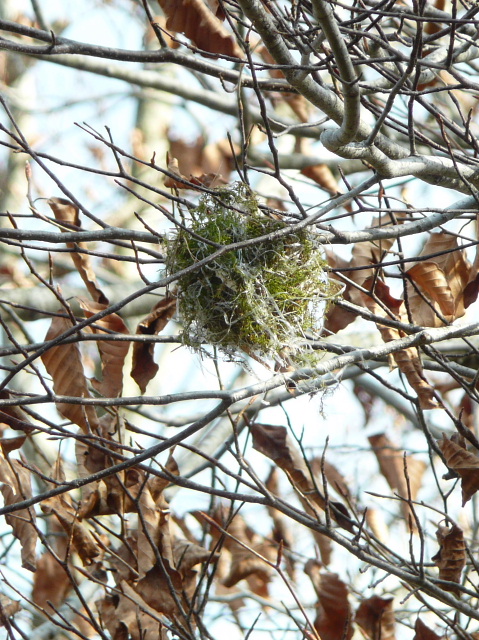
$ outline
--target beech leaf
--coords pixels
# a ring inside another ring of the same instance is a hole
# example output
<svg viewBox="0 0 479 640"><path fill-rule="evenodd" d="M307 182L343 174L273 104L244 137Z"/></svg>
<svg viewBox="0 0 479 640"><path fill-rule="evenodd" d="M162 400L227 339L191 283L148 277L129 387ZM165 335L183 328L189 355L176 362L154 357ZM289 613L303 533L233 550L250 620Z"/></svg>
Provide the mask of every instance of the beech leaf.
<svg viewBox="0 0 479 640"><path fill-rule="evenodd" d="M8 618L12 617L21 610L21 606L20 601L16 601L3 594L0 594L0 626L6 626ZM9 637L14 634L8 634L7 638Z"/></svg>
<svg viewBox="0 0 479 640"><path fill-rule="evenodd" d="M443 636L440 636L432 630L418 617L415 624L415 635L413 640L442 640Z"/></svg>
<svg viewBox="0 0 479 640"><path fill-rule="evenodd" d="M51 604L56 607L63 603L70 590L72 589L70 578L62 566L60 561L54 557L52 553L48 551L41 555L37 563L37 569L34 575L32 598L33 602L40 607L52 610Z"/></svg>
<svg viewBox="0 0 479 640"><path fill-rule="evenodd" d="M170 563L167 558L162 558L162 563L154 565L138 582L135 588L136 591L147 604L157 611L169 617L177 617L181 616L181 610L188 611L188 605L183 594L183 583L181 575Z"/></svg>
<svg viewBox="0 0 479 640"><path fill-rule="evenodd" d="M3 496L5 506L13 505L24 500L32 497L31 477L30 473L18 460L6 458L0 453L0 472L1 492ZM21 549L22 567L33 572L36 570L36 544L38 535L35 526L36 517L33 508L17 510L5 516L6 522L11 526L15 537L20 541Z"/></svg>
<svg viewBox="0 0 479 640"><path fill-rule="evenodd" d="M349 640L353 634L352 616L348 596L348 589L345 583L334 573L321 572L319 563L314 560L310 560L306 563L304 571L311 579L318 598L317 611L314 627L322 640L336 640L340 639Z"/></svg>
<svg viewBox="0 0 479 640"><path fill-rule="evenodd" d="M425 378L421 362L416 348L400 349L393 353L393 357L398 367L406 377L410 385L417 393L422 409L433 409L441 406L435 396L435 391ZM386 311L369 295L362 293L363 304L373 313L382 317L389 317ZM402 333L394 328L379 324L377 324L378 329L384 342L389 342L403 337ZM386 303L387 297L383 287L381 290L382 302ZM373 284L375 279L371 278L370 280L365 280L362 285Z"/></svg>
<svg viewBox="0 0 479 640"><path fill-rule="evenodd" d="M289 436L285 427L255 423L250 427L253 438L253 447L274 461L286 474L292 485L300 490L303 504L307 505L309 500L324 510L326 503L324 497L312 479L311 474L300 452L295 446ZM349 518L349 513L342 503L336 502L328 502L332 518L342 527L352 532L352 525Z"/></svg>
<svg viewBox="0 0 479 640"><path fill-rule="evenodd" d="M113 341L102 340L97 343L102 365L102 378L101 383L95 380L91 383L103 397L117 397L121 395L123 384L123 365L130 346L130 342L117 340ZM128 334L129 330L122 319L118 314L114 313L106 316L95 322L95 324L92 328L93 332L97 334L105 334L109 332ZM85 312L87 317L91 317L97 313L106 309L108 305L103 304L86 300L80 300L80 305Z"/></svg>
<svg viewBox="0 0 479 640"><path fill-rule="evenodd" d="M406 272L419 288L419 292L408 282L407 287L409 304L412 316L417 323L426 326L438 327L444 326L444 322L435 310L439 311L446 322L451 322L463 316L467 305L471 300L473 294L469 289L467 303L464 299L464 293L469 282L474 281L477 274L475 269L467 259L464 250L460 248L456 237L445 233L431 233L419 256L434 254L430 261L419 262Z"/></svg>
<svg viewBox="0 0 479 640"><path fill-rule="evenodd" d="M78 515L67 499L61 496L54 496L43 501L41 507L43 512L47 514L54 514L80 557L83 563L87 565L100 555L101 550L87 526L78 520Z"/></svg>
<svg viewBox="0 0 479 640"><path fill-rule="evenodd" d="M91 260L89 255L73 251L70 255L74 264L94 301L104 304L108 304L108 300L99 287ZM55 216L56 220L67 225L67 227L76 227L78 229L81 225L79 211L78 207L68 200L60 198L50 198L47 201ZM81 249L86 249L88 245L81 243L66 243L68 248L73 249L77 247ZM68 232L72 229L62 227L61 232Z"/></svg>
<svg viewBox="0 0 479 640"><path fill-rule="evenodd" d="M377 596L373 596L362 601L355 615L355 620L367 637L371 640L394 640L395 636L395 622L393 608L393 598L384 598Z"/></svg>
<svg viewBox="0 0 479 640"><path fill-rule="evenodd" d="M131 376L138 385L143 393L145 392L148 384L154 377L158 370L158 365L153 361L154 343L147 343L135 342L133 348L133 358ZM136 333L142 335L154 335L160 333L165 327L176 311L177 299L175 295L171 293L165 296L162 300L155 305L149 315L137 325Z"/></svg>
<svg viewBox="0 0 479 640"><path fill-rule="evenodd" d="M458 474L461 479L462 497L463 507L479 489L479 457L475 454L469 451L443 433L442 440L438 440L438 444L445 457L447 465L450 469Z"/></svg>
<svg viewBox="0 0 479 640"><path fill-rule="evenodd" d="M408 485L406 479L403 453L395 448L392 443L384 433L375 435L368 437L369 441L378 461L381 472L387 481L390 488L403 498L408 499ZM427 466L425 462L408 456L406 460L409 481L410 497L414 501L421 486L423 474ZM406 501L401 501L401 509L407 524L416 532L416 522L409 505Z"/></svg>
<svg viewBox="0 0 479 640"><path fill-rule="evenodd" d="M439 551L432 557L432 561L439 567L439 579L456 583L460 583L461 574L466 562L466 553L463 532L456 524L450 527L444 526L437 527L436 536L440 546ZM452 585L441 586L446 591L458 593L458 589Z"/></svg>
<svg viewBox="0 0 479 640"><path fill-rule="evenodd" d="M223 15L218 12L212 12L208 6L201 0L158 0L167 18L166 27L175 32L183 33L199 48L212 54L232 56L241 58L243 54L232 35L226 29L217 15Z"/></svg>
<svg viewBox="0 0 479 640"><path fill-rule="evenodd" d="M130 636L132 640L167 640L168 636L165 628L158 619L158 614L150 608L127 582L122 582L120 588L124 593L109 595L102 599L97 605L103 624L109 632L113 640L127 640Z"/></svg>
<svg viewBox="0 0 479 640"><path fill-rule="evenodd" d="M324 330L334 334L345 328L357 318L357 315L336 305L333 298L332 304L328 308L325 316L324 325ZM344 288L342 292L342 298L347 301L362 305L362 301L357 299L358 293L351 282L345 279L341 273L334 274L335 278L344 284ZM329 266L333 269L347 268L350 263L334 253L326 247L325 252Z"/></svg>
<svg viewBox="0 0 479 640"><path fill-rule="evenodd" d="M79 348L76 342L52 347L41 356L44 365L53 380L53 387L55 394L83 398L91 397L88 390ZM83 407L79 404L73 404L58 402L56 406L58 411L66 418L80 427L83 431L88 432L96 427L99 422L94 408L90 406ZM71 320L58 316L53 319L44 341L53 340L72 327Z"/></svg>
<svg viewBox="0 0 479 640"><path fill-rule="evenodd" d="M221 582L224 587L231 588L243 579L247 581L252 592L263 597L268 597L268 584L271 579L273 571L270 565L263 560L262 557L271 562L277 559L277 547L269 542L247 525L241 515L236 514L233 518L229 518L229 514L221 507L216 510L213 518L202 512L194 512L195 516L202 522L210 524L210 533L216 543L223 537L223 546L229 553L230 563Z"/></svg>

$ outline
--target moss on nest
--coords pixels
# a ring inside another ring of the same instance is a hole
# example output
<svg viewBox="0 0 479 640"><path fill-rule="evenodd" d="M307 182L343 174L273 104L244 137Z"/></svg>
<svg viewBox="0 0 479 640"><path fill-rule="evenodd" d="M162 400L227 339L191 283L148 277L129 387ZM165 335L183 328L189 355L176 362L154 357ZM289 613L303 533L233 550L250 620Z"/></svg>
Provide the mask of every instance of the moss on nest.
<svg viewBox="0 0 479 640"><path fill-rule="evenodd" d="M184 327L183 342L196 350L202 350L205 344L215 346L231 359L241 359L241 351L260 360L272 358L281 363L286 349L290 363L298 364L304 360L304 350L297 348L304 340L306 331L317 329L320 313L324 311L324 301L336 295L337 285L328 279L320 245L316 235L308 229L302 229L274 239L223 253L207 264L178 279L179 315ZM216 194L203 196L197 207L191 211L187 228L178 228L167 247L167 273L172 274L191 266L215 253L219 247L253 239L287 227L284 222L272 219L261 213L255 196L245 184L237 183L231 187L219 189Z"/></svg>

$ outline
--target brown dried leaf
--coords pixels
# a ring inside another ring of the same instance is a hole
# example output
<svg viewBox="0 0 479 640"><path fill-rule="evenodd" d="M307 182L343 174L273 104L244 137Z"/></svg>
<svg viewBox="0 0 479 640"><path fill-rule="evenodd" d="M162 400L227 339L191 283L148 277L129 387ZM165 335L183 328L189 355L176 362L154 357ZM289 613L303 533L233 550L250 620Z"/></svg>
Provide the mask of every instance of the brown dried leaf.
<svg viewBox="0 0 479 640"><path fill-rule="evenodd" d="M248 579L250 587L253 592L259 595L264 595L266 592L262 588L270 582L272 574L272 569L261 557L273 562L277 556L277 547L267 542L259 542L254 538L251 542L246 542L247 548L238 544L233 548L232 544L228 547L232 555L232 560L228 574L223 580L224 587L233 587L239 582L244 579ZM256 553L252 553L247 547L252 547L250 548ZM254 578L253 582L249 581L250 578ZM227 531L230 533L230 526Z"/></svg>
<svg viewBox="0 0 479 640"><path fill-rule="evenodd" d="M459 583L461 578L461 574L466 562L466 553L463 532L456 524L451 527L443 526L439 526L436 532L436 536L440 547L436 555L432 557L432 561L439 567L439 579ZM446 591L457 593L460 592L455 586L441 586Z"/></svg>
<svg viewBox="0 0 479 640"><path fill-rule="evenodd" d="M234 162L234 152L239 153L239 147L232 150L228 141L224 140L211 144L205 146L205 140L201 135L193 144L189 144L180 139L170 139L170 153L173 158L177 159L180 164L185 175L190 175L190 181L196 180L195 176L210 176L210 182L209 186L213 188L222 184L226 184L232 171L235 167ZM183 186L178 188L185 188L184 184ZM200 183L204 184L204 180Z"/></svg>
<svg viewBox="0 0 479 640"><path fill-rule="evenodd" d="M387 481L390 488L403 498L408 499L408 490L405 473L403 453L395 448L393 444L385 434L381 433L368 437L369 441L378 461L381 472ZM414 501L421 486L423 474L427 466L425 462L408 456L406 459L407 465L407 472L409 479L410 497ZM405 501L401 501L401 509L407 524L416 532L416 523L409 504Z"/></svg>
<svg viewBox="0 0 479 640"><path fill-rule="evenodd" d="M145 485L139 496L138 510L141 515L139 523L138 536L138 551L137 556L139 577L144 577L146 573L152 569L157 561L156 549L161 548L161 555L168 560L173 567L173 555L169 530L169 513L167 509L161 510L152 497L148 487Z"/></svg>
<svg viewBox="0 0 479 640"><path fill-rule="evenodd" d="M154 476L148 480L148 485L154 501L159 504L159 500L164 490L170 485L170 481L158 476ZM180 471L173 454L174 452L174 447L170 450L166 464L162 469L164 471L174 477L178 477L180 475Z"/></svg>
<svg viewBox="0 0 479 640"><path fill-rule="evenodd" d="M389 531L384 519L382 512L378 510L372 508L368 508L366 512L366 522L373 533L379 540L386 545L389 537Z"/></svg>
<svg viewBox="0 0 479 640"><path fill-rule="evenodd" d="M53 380L53 387L55 394L83 398L91 397L88 390L79 348L76 343L56 346L51 348L41 356L44 365ZM65 417L86 432L97 429L98 419L94 408L90 406L83 407L79 404L60 403L56 403L57 410ZM54 318L45 338L45 341L53 340L72 327L70 319L58 316Z"/></svg>
<svg viewBox="0 0 479 640"><path fill-rule="evenodd" d="M447 252L440 255L435 255L428 261L414 265L407 273L419 288L419 293L410 282L407 286L409 303L412 316L417 323L426 326L439 327L444 325L443 319L434 311L439 312L446 322L451 322L463 316L465 312L464 292L467 286L477 275L476 271L466 257L465 251L459 247L456 237L443 233L431 233L419 256L425 256L442 252Z"/></svg>
<svg viewBox="0 0 479 640"><path fill-rule="evenodd" d="M101 550L88 528L82 523L78 521L78 516L69 499L61 495L45 499L41 505L42 511L47 514L54 514L67 535L73 546L82 560L83 564L88 565L101 554Z"/></svg>
<svg viewBox="0 0 479 640"><path fill-rule="evenodd" d="M219 18L222 14L217 11L213 12L202 0L159 0L159 4L167 17L166 27L175 32L183 33L199 48L213 54L224 55L241 58L243 57L243 53L233 37L226 29Z"/></svg>
<svg viewBox="0 0 479 640"><path fill-rule="evenodd" d="M54 558L53 554L47 551L39 558L34 576L32 595L32 599L35 604L42 608L47 608L50 612L55 608L62 604L72 587L70 578L58 560Z"/></svg>
<svg viewBox="0 0 479 640"><path fill-rule="evenodd" d="M192 568L198 564L208 561L215 562L219 557L220 553L213 553L209 550L201 546L184 539L176 539L173 545L173 553L175 566L182 576L185 577Z"/></svg>
<svg viewBox="0 0 479 640"><path fill-rule="evenodd" d="M334 301L327 310L324 323L324 330L334 334L351 324L356 319L357 315L336 305ZM349 302L357 303L356 296L356 291L351 283L344 279L340 272L332 276L345 285L342 294L342 298ZM330 249L326 248L325 250L328 263L332 269L347 268L350 263L334 253ZM349 273L345 274L349 277Z"/></svg>
<svg viewBox="0 0 479 640"><path fill-rule="evenodd" d="M0 472L1 492L3 496L5 506L13 505L24 500L32 497L31 478L30 472L17 460L6 458L0 453ZM6 521L12 528L14 536L20 541L21 549L22 567L33 572L36 570L36 544L38 535L35 526L36 517L33 508L17 510L5 516Z"/></svg>
<svg viewBox="0 0 479 640"><path fill-rule="evenodd" d="M398 368L403 372L412 388L416 391L421 408L425 410L441 408L443 407L436 398L435 388L431 386L424 375L423 368L416 348L410 348L395 352L393 356Z"/></svg>
<svg viewBox="0 0 479 640"><path fill-rule="evenodd" d="M98 610L103 624L109 632L113 640L128 640L131 636L131 640L167 640L166 630L158 619L158 615L153 611L129 585L122 583L124 593L107 596L97 603Z"/></svg>
<svg viewBox="0 0 479 640"><path fill-rule="evenodd" d="M314 622L314 626L322 640L349 640L353 634L351 610L348 599L348 589L345 583L334 573L320 572L320 564L314 560L309 560L306 564L304 570L311 580L318 598L316 618Z"/></svg>
<svg viewBox="0 0 479 640"><path fill-rule="evenodd" d="M83 253L73 252L70 255L74 264L94 301L104 304L108 304L108 300L99 287L91 260L89 255ZM81 225L78 207L68 200L60 198L49 198L47 202L54 214L57 221L64 224L68 227L74 227L79 228ZM65 243L70 250L75 248L86 249L87 245L84 243ZM61 232L69 232L72 228L65 228L61 227Z"/></svg>
<svg viewBox="0 0 479 640"><path fill-rule="evenodd" d="M123 384L123 365L131 343L127 341L102 341L97 343L102 365L102 382L94 380L92 384L103 397L117 397L121 395ZM114 313L106 316L96 322L92 329L95 334L102 334L114 332L116 334L128 334L129 331L122 318L118 314ZM103 304L86 300L80 300L81 308L85 311L86 317L91 317L97 313L106 309L108 305Z"/></svg>
<svg viewBox="0 0 479 640"><path fill-rule="evenodd" d="M26 439L26 435L10 438L1 438L0 443L4 456L8 456L8 454L15 450L17 450L22 447Z"/></svg>
<svg viewBox="0 0 479 640"><path fill-rule="evenodd" d="M445 457L447 465L450 469L457 473L461 479L462 499L463 507L467 502L479 489L479 457L475 454L469 451L443 433L442 440L438 440L438 444Z"/></svg>
<svg viewBox="0 0 479 640"><path fill-rule="evenodd" d="M356 243L352 251L352 256L350 264L351 267L365 267L357 271L351 271L347 276L358 285L362 285L368 278L376 276L377 268L367 268L371 265L376 265L382 262L385 256L395 242L394 238L389 239ZM378 218L374 219L371 225L371 229L391 227L392 223L389 216L381 219ZM407 214L398 215L398 223L403 222Z"/></svg>
<svg viewBox="0 0 479 640"><path fill-rule="evenodd" d="M443 24L439 23L431 22L427 22L424 28L424 32L430 35L437 33L443 29ZM443 11L446 4L446 0L436 0L432 3L436 9ZM419 617L417 621L420 621ZM421 91L423 89L418 89ZM417 627L417 622L416 625ZM417 628L416 631L417 633Z"/></svg>
<svg viewBox="0 0 479 640"><path fill-rule="evenodd" d="M168 559L162 557L162 563L153 566L136 585L135 590L147 604L157 611L169 617L176 617L181 615L181 610L188 611L188 605L183 593L183 581L180 573L171 564Z"/></svg>
<svg viewBox="0 0 479 640"><path fill-rule="evenodd" d="M344 477L337 468L336 466L326 460L319 457L315 457L310 462L311 469L316 477L321 478L324 470L324 475L328 484L332 488L340 495L344 497L350 497L351 493Z"/></svg>
<svg viewBox="0 0 479 640"><path fill-rule="evenodd" d="M21 610L21 606L20 601L14 601L4 594L0 594L0 626L5 626L7 619L13 616Z"/></svg>
<svg viewBox="0 0 479 640"><path fill-rule="evenodd" d="M367 637L371 640L394 640L395 636L395 622L393 608L393 598L382 598L378 596L374 596L362 601L356 613L355 620Z"/></svg>
<svg viewBox="0 0 479 640"><path fill-rule="evenodd" d="M325 164L319 164L305 167L301 170L301 174L315 182L328 192L336 196L340 191L339 186L330 168Z"/></svg>
<svg viewBox="0 0 479 640"><path fill-rule="evenodd" d="M210 524L210 534L216 543L224 535L223 546L230 554L231 560L227 573L222 580L222 584L229 588L234 586L243 579L247 580L250 588L253 592L264 597L269 596L267 587L272 575L272 567L261 558L272 561L277 559L277 547L258 534L247 525L241 515L237 514L231 519L226 510L218 508L212 517L202 512L194 512L195 516L202 522Z"/></svg>
<svg viewBox="0 0 479 640"><path fill-rule="evenodd" d="M158 370L158 365L153 361L154 344L135 342L133 348L133 358L131 376L138 385L143 393L145 392L147 385L156 374ZM149 315L137 325L136 333L142 335L154 335L160 333L165 327L176 311L177 299L175 294L171 293L165 296L160 302L155 305Z"/></svg>
<svg viewBox="0 0 479 640"><path fill-rule="evenodd" d="M416 348L410 348L397 351L393 354L394 359L398 367L406 377L412 388L416 391L422 409L430 409L439 408L440 406L435 396L435 391L425 378L421 362ZM363 293L361 294L364 305L374 314L383 317L389 317L385 310L369 295ZM403 337L403 333L391 327L381 325L377 325L379 331L384 342L389 342ZM364 280L363 285L371 284L375 283L372 277ZM383 302L387 299L384 289L381 287ZM383 283L384 287L388 287Z"/></svg>
<svg viewBox="0 0 479 640"><path fill-rule="evenodd" d="M386 308L390 310L394 315L399 316L400 314L400 309L403 303L403 299L398 299L392 296L389 288L384 281L379 278L370 277L365 280L362 286L372 292L378 300L384 304Z"/></svg>
<svg viewBox="0 0 479 640"><path fill-rule="evenodd" d="M311 110L311 105L305 97L297 93L291 92L277 92L269 95L273 105L280 101L287 104L298 118L300 122L306 123L309 119ZM278 64L265 45L257 47L258 53L267 64L274 65ZM269 75L273 78L285 78L283 70L275 68L268 70ZM299 141L301 148L305 146L306 142L304 139Z"/></svg>
<svg viewBox="0 0 479 640"><path fill-rule="evenodd" d="M253 447L274 461L286 474L292 485L298 489L307 506L311 502L322 509L325 509L325 499L314 482L302 455L292 442L285 427L254 423L250 428L253 438ZM348 512L344 505L338 502L329 502L331 516L339 525L347 530L352 531Z"/></svg>
<svg viewBox="0 0 479 640"><path fill-rule="evenodd" d="M463 294L464 306L466 310L470 305L476 301L479 293L479 273L468 283L464 290Z"/></svg>
<svg viewBox="0 0 479 640"><path fill-rule="evenodd" d="M453 317L455 310L455 302L445 274L435 262L424 261L426 262L419 262L408 270L408 275L430 300L437 302L440 312L445 316ZM430 326L425 318L421 310L415 310L413 314L417 323L426 326ZM429 305L422 304L422 308L426 307L430 309Z"/></svg>
<svg viewBox="0 0 479 640"><path fill-rule="evenodd" d="M342 296L346 300L360 306L365 306L364 297L355 285L365 286L365 282L371 278L371 282L375 282L377 269L370 268L370 265L377 265L381 262L394 243L395 239L372 241L354 244L351 260L347 262L327 249L328 264L333 268L345 268L350 267L356 269L360 267L362 269L346 272L344 276L340 273L334 276L346 284ZM356 315L335 306L328 311L324 328L334 333L347 326L355 319ZM372 221L370 229L387 227L393 225L390 219L377 218ZM407 213L396 216L399 224L405 220ZM380 309L380 315L385 313Z"/></svg>
<svg viewBox="0 0 479 640"><path fill-rule="evenodd" d="M440 636L432 630L418 617L415 624L415 635L413 640L442 640L443 636Z"/></svg>
<svg viewBox="0 0 479 640"><path fill-rule="evenodd" d="M190 175L188 178L181 173L179 169L178 160L168 154L168 170L172 173L176 175L179 179L172 178L168 175L165 179L164 184L166 188L185 189L196 190L196 186L201 186L209 188L229 183L223 177L222 175L215 172L203 173L198 176ZM186 184L182 181L187 181L191 184Z"/></svg>

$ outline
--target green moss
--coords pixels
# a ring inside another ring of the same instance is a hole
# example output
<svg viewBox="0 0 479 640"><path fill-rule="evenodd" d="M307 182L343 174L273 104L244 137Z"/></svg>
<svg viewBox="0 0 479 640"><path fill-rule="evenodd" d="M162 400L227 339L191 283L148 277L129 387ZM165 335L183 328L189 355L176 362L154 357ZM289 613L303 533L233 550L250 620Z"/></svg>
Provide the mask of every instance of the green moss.
<svg viewBox="0 0 479 640"><path fill-rule="evenodd" d="M206 343L215 346L231 359L241 359L240 351L262 360L271 358L281 361L281 354L286 347L291 362L302 362L305 356L297 346L304 341L305 331L317 329L320 321L319 312L324 309L324 301L336 295L337 286L328 280L320 245L314 233L307 229L301 229L284 236L224 253L205 265L179 278L179 313L184 329L183 340L189 346L200 351ZM270 218L260 212L256 198L246 185L239 183L227 189L219 189L216 194L203 196L196 208L191 211L188 229L179 228L167 247L167 273L172 274L191 266L210 256L223 246L245 241L269 234L285 227L285 223Z"/></svg>

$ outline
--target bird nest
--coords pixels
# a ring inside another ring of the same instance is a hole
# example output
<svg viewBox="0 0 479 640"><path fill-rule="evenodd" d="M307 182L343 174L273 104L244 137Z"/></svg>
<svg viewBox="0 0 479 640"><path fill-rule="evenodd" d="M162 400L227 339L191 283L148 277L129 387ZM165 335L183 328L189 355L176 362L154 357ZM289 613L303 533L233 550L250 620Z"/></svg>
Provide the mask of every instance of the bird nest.
<svg viewBox="0 0 479 640"><path fill-rule="evenodd" d="M230 359L243 362L245 353L262 362L273 359L281 365L311 363L312 352L305 347L306 332L318 329L328 301L338 293L338 284L329 279L318 236L307 228L295 230L294 226L269 217L260 211L256 197L245 184L237 183L231 187L218 189L214 194L203 195L197 207L189 211L189 220L178 227L173 237L168 241L166 267L169 275L199 265L178 278L178 315L184 327L183 342L197 351L203 351L206 344L214 346ZM272 234L270 238L255 242L256 238ZM287 228L290 233L273 234Z"/></svg>

